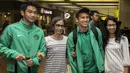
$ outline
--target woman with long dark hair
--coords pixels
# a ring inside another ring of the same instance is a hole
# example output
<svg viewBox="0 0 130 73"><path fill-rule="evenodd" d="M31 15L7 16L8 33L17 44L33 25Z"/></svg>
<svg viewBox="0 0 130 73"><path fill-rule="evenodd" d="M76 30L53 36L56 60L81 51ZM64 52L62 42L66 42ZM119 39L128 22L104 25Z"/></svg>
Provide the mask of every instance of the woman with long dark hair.
<svg viewBox="0 0 130 73"><path fill-rule="evenodd" d="M108 16L104 22L105 22L105 24L106 34L104 43L105 53L105 73L128 73L128 65L130 65L130 61L129 50L128 45L129 47L128 43L128 39L124 36L121 35L120 30L120 24L119 24L117 19L112 16Z"/></svg>

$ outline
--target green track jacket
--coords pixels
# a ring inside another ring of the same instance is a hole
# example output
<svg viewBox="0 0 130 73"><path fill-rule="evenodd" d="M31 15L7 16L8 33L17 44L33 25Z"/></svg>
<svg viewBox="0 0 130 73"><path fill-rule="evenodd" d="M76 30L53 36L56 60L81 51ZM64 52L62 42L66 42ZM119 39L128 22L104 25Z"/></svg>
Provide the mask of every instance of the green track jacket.
<svg viewBox="0 0 130 73"><path fill-rule="evenodd" d="M81 42L80 38L77 39L76 50L76 57L77 55L76 60L73 60L73 58L71 54L74 50L73 36L73 32L71 32L68 37L67 44L67 51L68 57L67 55L69 62L69 63L71 67L72 73L84 73L83 68L84 70L83 65L83 63L81 51L81 44L84 44L82 43ZM99 29L97 27L98 36L98 40L100 41L97 42L96 38L93 33L92 30L90 30L91 27L89 26L90 34L90 38L91 42L90 42L92 45L93 51L94 49L95 58L96 62L95 60L98 69L99 71L99 73L103 71L104 69L104 52L102 48L102 35ZM78 32L77 35L79 36L81 35L78 35ZM86 46L85 48L87 48Z"/></svg>
<svg viewBox="0 0 130 73"><path fill-rule="evenodd" d="M45 45L44 34L42 30L33 24L31 28L29 25L28 25L21 19L19 22L9 25L4 31L0 38L0 55L4 56L4 58L6 58L8 62L7 69L8 72L14 72L15 70L14 61L17 55L19 54L23 54L25 57L28 56L33 59L34 65L35 66L31 67L32 73L36 73L39 63L39 61L36 55L37 55L37 52L41 52L41 53L45 54L46 48L45 50ZM25 61L21 61L23 62L18 62L18 66L17 67L18 73L27 73L28 69L27 65Z"/></svg>

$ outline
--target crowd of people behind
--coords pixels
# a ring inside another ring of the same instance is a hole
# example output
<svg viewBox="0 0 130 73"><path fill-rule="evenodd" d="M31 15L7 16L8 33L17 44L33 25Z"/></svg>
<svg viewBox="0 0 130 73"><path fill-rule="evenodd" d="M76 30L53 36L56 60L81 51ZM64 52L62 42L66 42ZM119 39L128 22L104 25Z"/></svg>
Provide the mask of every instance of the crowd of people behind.
<svg viewBox="0 0 130 73"><path fill-rule="evenodd" d="M63 18L59 16L53 18L50 25L51 25L51 29L50 35L49 35L45 37L44 34L43 30L36 26L34 22L36 21L37 17L37 6L32 2L28 2L30 3L22 4L20 10L22 16L23 16L19 22L15 23L12 24L6 27L1 35L0 40L0 54L4 59L8 61L7 68L8 73L37 73L38 69L39 66L42 61L45 61L45 66L44 69L43 67L44 73L128 73L128 66L130 66L130 61L129 46L127 37L121 34L120 26L121 24L115 17L111 16L107 16L107 17L104 21L100 20L99 19L99 12L95 10L91 11L87 8L81 8L78 12L77 10L75 21L77 25L76 29L73 31L67 36L66 37L63 33L65 28L65 22ZM68 72L67 68L67 64L70 65L71 72ZM42 59L46 57L46 60Z"/></svg>

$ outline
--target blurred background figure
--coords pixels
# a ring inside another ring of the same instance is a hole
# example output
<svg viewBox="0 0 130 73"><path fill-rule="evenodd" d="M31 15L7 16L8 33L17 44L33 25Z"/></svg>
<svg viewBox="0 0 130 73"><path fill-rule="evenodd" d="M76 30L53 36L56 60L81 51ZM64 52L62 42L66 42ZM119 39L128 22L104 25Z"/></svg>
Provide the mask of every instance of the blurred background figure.
<svg viewBox="0 0 130 73"><path fill-rule="evenodd" d="M91 20L89 24L93 26L93 25L97 27L98 25L97 24L99 17L99 12L96 10L92 10L90 14Z"/></svg>
<svg viewBox="0 0 130 73"><path fill-rule="evenodd" d="M7 20L5 20L4 24L2 26L2 30L3 32L5 28L9 25L9 21Z"/></svg>

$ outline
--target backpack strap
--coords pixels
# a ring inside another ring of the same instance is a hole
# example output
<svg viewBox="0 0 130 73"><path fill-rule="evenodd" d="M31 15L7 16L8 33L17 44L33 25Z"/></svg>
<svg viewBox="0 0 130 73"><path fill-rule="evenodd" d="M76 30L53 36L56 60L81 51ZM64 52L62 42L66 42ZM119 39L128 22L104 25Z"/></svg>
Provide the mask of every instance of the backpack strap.
<svg viewBox="0 0 130 73"><path fill-rule="evenodd" d="M76 28L73 32L73 36L74 48L74 53L76 51L76 47L77 39L78 38L77 35L77 30ZM98 32L95 26L91 26L93 27L91 29L95 36L98 43Z"/></svg>
<svg viewBox="0 0 130 73"><path fill-rule="evenodd" d="M73 36L74 48L74 53L76 51L76 47L77 39L78 38L77 35L77 30L76 28L73 32ZM91 29L95 36L98 43L98 32L95 26L91 26L93 27Z"/></svg>
<svg viewBox="0 0 130 73"><path fill-rule="evenodd" d="M91 29L95 36L98 43L98 30L97 32L96 26L92 26L92 28Z"/></svg>
<svg viewBox="0 0 130 73"><path fill-rule="evenodd" d="M76 28L73 32L73 36L74 48L74 53L76 51L76 47L77 39L77 30Z"/></svg>
<svg viewBox="0 0 130 73"><path fill-rule="evenodd" d="M72 40L73 38L74 48L74 53L76 51L76 47L77 39L77 29L74 29L73 32L73 36ZM66 49L66 59L67 57L67 47Z"/></svg>

